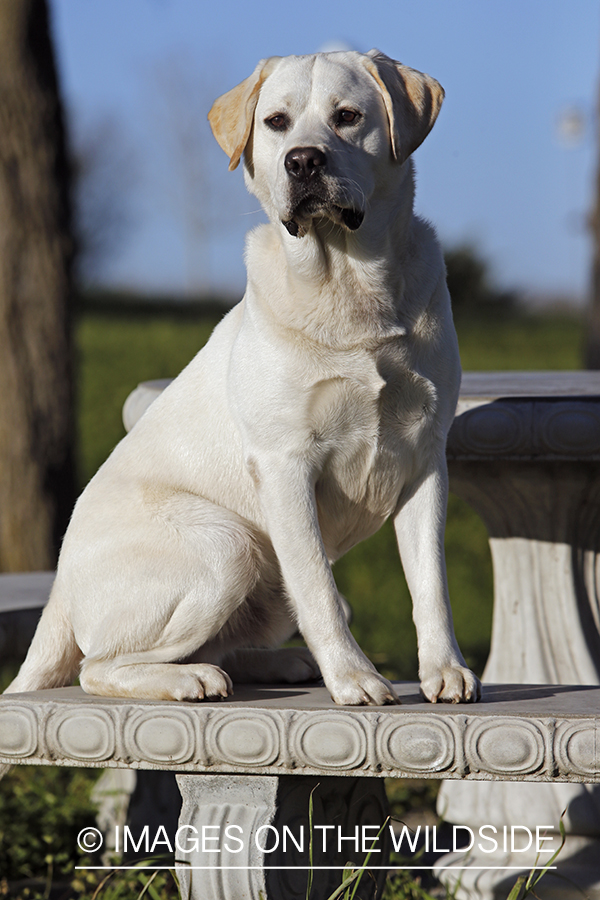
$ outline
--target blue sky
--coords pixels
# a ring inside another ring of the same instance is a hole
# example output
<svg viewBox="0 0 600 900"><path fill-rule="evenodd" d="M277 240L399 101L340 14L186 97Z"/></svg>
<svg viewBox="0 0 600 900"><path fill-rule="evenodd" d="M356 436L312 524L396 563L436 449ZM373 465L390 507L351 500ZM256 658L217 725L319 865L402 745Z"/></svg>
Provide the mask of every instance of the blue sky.
<svg viewBox="0 0 600 900"><path fill-rule="evenodd" d="M209 286L241 294L245 280L242 258L244 233L261 219L255 200L246 196L240 171L228 174L226 157L212 143L204 118L213 99L249 75L260 57L311 52L338 41L362 51L374 47L439 79L446 91L446 101L434 130L415 155L418 179L416 209L434 223L445 246L472 242L490 262L496 281L503 287L515 287L534 293L586 295L590 253L585 221L591 204L596 152L596 98L600 66L600 0L324 0L305 6L273 0L51 0L54 36L63 92L73 116L72 130L81 132L108 117L127 151L130 175L121 186L132 220L104 273L114 285L157 291ZM193 122L206 193L199 201L181 174L171 130L177 118ZM578 114L582 130L577 142L567 142L557 126L573 108ZM183 211L193 193L195 211Z"/></svg>

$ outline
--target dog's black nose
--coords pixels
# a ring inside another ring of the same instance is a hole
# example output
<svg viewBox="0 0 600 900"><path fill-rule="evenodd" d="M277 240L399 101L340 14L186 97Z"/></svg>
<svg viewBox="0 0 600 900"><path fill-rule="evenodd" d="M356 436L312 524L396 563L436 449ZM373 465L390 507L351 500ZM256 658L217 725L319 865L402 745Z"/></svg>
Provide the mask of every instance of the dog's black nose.
<svg viewBox="0 0 600 900"><path fill-rule="evenodd" d="M287 171L290 176L298 180L307 180L312 177L321 173L326 165L326 156L322 151L315 147L305 147L303 148L296 148L289 151L285 158L284 164Z"/></svg>

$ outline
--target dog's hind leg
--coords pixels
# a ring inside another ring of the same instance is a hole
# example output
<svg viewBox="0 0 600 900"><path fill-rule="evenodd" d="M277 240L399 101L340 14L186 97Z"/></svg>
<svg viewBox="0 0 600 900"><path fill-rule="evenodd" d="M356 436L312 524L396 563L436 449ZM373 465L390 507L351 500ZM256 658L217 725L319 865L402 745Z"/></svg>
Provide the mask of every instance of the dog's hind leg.
<svg viewBox="0 0 600 900"><path fill-rule="evenodd" d="M216 664L227 650L227 641L221 654L204 657L201 649L227 634L229 621L243 604L255 585L260 572L261 557L251 530L244 520L199 498L188 498L176 510L175 527L168 527L157 517L149 528L146 522L144 553L135 555L135 535L118 549L118 559L114 555L104 577L96 565L96 592L103 600L83 612L76 606L75 630L84 653L80 679L83 689L90 694L147 699L194 700L223 697L232 692L231 678ZM92 590L90 571L85 573L88 593Z"/></svg>
<svg viewBox="0 0 600 900"><path fill-rule="evenodd" d="M84 660L79 682L87 693L103 696L130 697L139 699L166 700L188 700L219 699L232 693L232 682L226 672L214 665L202 664L157 663L145 660L146 654L151 660L152 652L140 654L134 659L125 657L105 660Z"/></svg>

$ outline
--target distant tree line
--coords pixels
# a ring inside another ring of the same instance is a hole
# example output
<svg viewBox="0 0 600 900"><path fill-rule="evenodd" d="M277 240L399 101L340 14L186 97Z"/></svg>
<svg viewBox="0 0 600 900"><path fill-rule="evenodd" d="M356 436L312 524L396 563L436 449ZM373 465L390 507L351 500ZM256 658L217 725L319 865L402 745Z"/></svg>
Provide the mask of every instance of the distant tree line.
<svg viewBox="0 0 600 900"><path fill-rule="evenodd" d="M458 316L479 315L501 315L515 312L518 305L518 296L517 292L498 289L493 283L489 265L474 247L467 244L445 250L445 257L447 272L447 281L454 313Z"/></svg>
<svg viewBox="0 0 600 900"><path fill-rule="evenodd" d="M454 312L457 316L504 315L518 311L518 292L499 290L494 284L489 265L476 249L466 245L445 250L448 285ZM80 291L80 299L86 309L91 309L142 314L150 308L155 312L188 314L192 310L198 314L221 315L242 297L229 292L225 294L215 290L209 293L199 294L193 298L166 294L149 298L134 291L121 291L96 285L89 287L84 281ZM79 231L80 239L85 241L85 232ZM84 181L78 188L84 192L86 188Z"/></svg>

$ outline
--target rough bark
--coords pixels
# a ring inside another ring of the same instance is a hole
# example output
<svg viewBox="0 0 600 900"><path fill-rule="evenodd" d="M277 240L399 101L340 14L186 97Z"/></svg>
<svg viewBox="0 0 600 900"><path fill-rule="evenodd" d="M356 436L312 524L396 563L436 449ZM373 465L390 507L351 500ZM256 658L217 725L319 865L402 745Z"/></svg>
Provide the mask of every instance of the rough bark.
<svg viewBox="0 0 600 900"><path fill-rule="evenodd" d="M0 0L0 572L52 568L73 501L73 403L71 369L72 358L69 320L72 292L71 267L73 251L68 190L69 174L62 114L45 0Z"/></svg>

